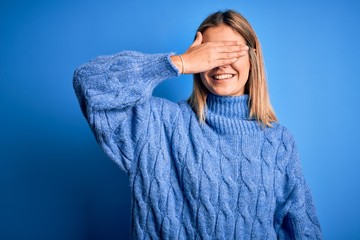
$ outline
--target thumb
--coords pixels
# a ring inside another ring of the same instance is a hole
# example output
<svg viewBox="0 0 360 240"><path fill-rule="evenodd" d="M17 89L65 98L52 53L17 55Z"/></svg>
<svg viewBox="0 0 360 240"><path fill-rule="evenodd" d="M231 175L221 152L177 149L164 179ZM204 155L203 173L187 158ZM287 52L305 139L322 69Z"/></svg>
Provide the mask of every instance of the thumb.
<svg viewBox="0 0 360 240"><path fill-rule="evenodd" d="M196 37L194 41L190 47L190 48L196 46L200 45L202 42L202 36L201 32L197 32Z"/></svg>

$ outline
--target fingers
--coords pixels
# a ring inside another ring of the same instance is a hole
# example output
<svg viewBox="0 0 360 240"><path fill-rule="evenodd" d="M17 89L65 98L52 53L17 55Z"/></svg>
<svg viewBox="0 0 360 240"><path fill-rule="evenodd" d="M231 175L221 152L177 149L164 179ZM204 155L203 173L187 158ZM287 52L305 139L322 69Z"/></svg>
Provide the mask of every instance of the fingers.
<svg viewBox="0 0 360 240"><path fill-rule="evenodd" d="M244 56L248 53L249 47L243 43L237 42L208 42L209 52L210 53L212 58L217 60L220 59L225 59L238 58Z"/></svg>
<svg viewBox="0 0 360 240"><path fill-rule="evenodd" d="M249 52L245 51L237 51L235 52L229 52L217 53L216 59L229 59L236 58L236 59L240 57L244 56Z"/></svg>
<svg viewBox="0 0 360 240"><path fill-rule="evenodd" d="M247 46L246 43L239 41L219 41L215 42L204 42L204 44L208 44L213 47L217 47L232 46Z"/></svg>
<svg viewBox="0 0 360 240"><path fill-rule="evenodd" d="M230 65L236 62L242 57L248 55L249 47L243 43L235 42L222 42L220 43L215 43L216 47L213 46L211 52L212 52L210 55L212 60L212 64L209 64L214 67L228 65Z"/></svg>
<svg viewBox="0 0 360 240"><path fill-rule="evenodd" d="M231 52L248 51L249 49L249 47L243 43L239 44L235 44L235 45L228 42L221 42L223 43L218 43L214 45L216 46L211 46L216 50L214 51L221 52Z"/></svg>
<svg viewBox="0 0 360 240"><path fill-rule="evenodd" d="M221 66L230 65L238 61L240 59L237 57L234 58L220 59L216 61L216 66Z"/></svg>
<svg viewBox="0 0 360 240"><path fill-rule="evenodd" d="M239 45L241 46L235 45L237 46L229 45L224 45L226 46L217 47L212 49L212 58L215 60L227 60L231 62L236 62L235 58L236 59L237 59L248 54L249 47L245 45Z"/></svg>
<svg viewBox="0 0 360 240"><path fill-rule="evenodd" d="M201 72L206 71L215 67L223 65L231 64L239 60L239 58L248 54L249 47L243 42L237 41L230 41L208 42L203 42L202 34L198 32L194 41L192 44L182 56L184 60L186 67L186 73L197 73Z"/></svg>

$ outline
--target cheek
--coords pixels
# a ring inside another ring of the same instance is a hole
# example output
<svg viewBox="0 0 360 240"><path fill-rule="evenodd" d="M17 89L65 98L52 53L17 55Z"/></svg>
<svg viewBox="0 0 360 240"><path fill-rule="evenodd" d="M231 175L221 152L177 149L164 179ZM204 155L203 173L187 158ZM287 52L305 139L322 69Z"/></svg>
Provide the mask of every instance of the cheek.
<svg viewBox="0 0 360 240"><path fill-rule="evenodd" d="M206 76L207 72L202 72L201 74L200 72L200 77L201 81L205 86L207 82L207 80Z"/></svg>
<svg viewBox="0 0 360 240"><path fill-rule="evenodd" d="M241 75L247 75L249 73L250 69L250 63L249 58L243 58L245 59L240 59L240 60L233 64L232 63L232 67L238 71Z"/></svg>

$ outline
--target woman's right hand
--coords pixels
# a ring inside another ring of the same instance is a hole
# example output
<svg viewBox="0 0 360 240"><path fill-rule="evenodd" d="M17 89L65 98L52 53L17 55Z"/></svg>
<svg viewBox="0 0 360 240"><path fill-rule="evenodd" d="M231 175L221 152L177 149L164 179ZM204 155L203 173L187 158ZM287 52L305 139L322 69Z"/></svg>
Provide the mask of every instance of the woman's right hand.
<svg viewBox="0 0 360 240"><path fill-rule="evenodd" d="M237 61L243 55L247 54L249 48L243 43L236 41L207 42L203 43L202 40L202 36L201 32L197 32L196 38L192 45L190 46L184 54L182 54L184 66L182 66L181 58L177 55L171 56L171 60L181 73L184 68L184 74L191 74L203 72L220 66L227 65L231 64Z"/></svg>

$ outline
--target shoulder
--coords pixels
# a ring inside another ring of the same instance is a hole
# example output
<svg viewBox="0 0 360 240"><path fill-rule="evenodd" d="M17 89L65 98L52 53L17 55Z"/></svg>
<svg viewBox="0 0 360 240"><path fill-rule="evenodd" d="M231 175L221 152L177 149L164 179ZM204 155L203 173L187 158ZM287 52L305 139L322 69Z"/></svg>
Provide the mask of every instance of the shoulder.
<svg viewBox="0 0 360 240"><path fill-rule="evenodd" d="M177 104L179 108L181 113L181 117L188 122L193 120L197 122L197 117L195 113L190 105L187 100L183 100L178 102L177 103Z"/></svg>
<svg viewBox="0 0 360 240"><path fill-rule="evenodd" d="M152 96L149 101L150 105L150 110L153 112L157 112L161 114L163 116L172 116L172 118L180 112L180 108L178 104L175 102L173 102L165 98L158 97Z"/></svg>
<svg viewBox="0 0 360 240"><path fill-rule="evenodd" d="M186 112L191 111L192 111L191 107L187 101L186 100L182 100L178 102L177 103L177 104L181 110Z"/></svg>
<svg viewBox="0 0 360 240"><path fill-rule="evenodd" d="M285 126L278 122L273 122L272 125L272 127L266 127L264 130L265 137L271 142L277 142L280 144L282 144L288 147L292 147L295 143L295 139L294 136L289 129Z"/></svg>

